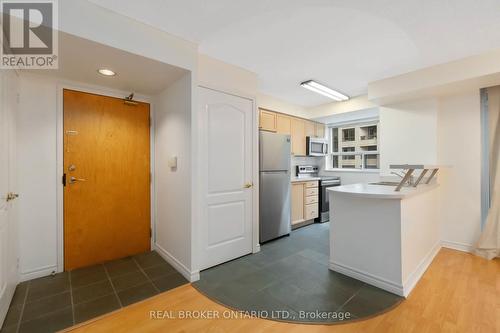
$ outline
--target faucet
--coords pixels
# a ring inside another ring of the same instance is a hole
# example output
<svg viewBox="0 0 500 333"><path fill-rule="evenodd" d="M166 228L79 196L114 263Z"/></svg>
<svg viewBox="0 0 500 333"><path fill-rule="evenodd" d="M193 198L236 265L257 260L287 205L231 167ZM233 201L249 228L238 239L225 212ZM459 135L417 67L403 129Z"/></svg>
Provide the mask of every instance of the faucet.
<svg viewBox="0 0 500 333"><path fill-rule="evenodd" d="M413 175L410 175L409 179L404 183L409 186L413 186L414 182L414 178ZM392 171L391 174L392 174L396 175L402 179L404 179L406 177L406 173L401 174L397 172Z"/></svg>

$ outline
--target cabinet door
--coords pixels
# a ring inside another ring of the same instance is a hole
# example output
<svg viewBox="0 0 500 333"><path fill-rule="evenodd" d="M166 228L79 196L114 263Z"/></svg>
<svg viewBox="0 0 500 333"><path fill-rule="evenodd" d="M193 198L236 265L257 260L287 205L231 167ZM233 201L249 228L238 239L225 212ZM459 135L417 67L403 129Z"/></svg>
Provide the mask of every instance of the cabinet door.
<svg viewBox="0 0 500 333"><path fill-rule="evenodd" d="M277 133L284 134L291 134L291 117L285 115L279 114L277 114L276 124L277 122L276 129Z"/></svg>
<svg viewBox="0 0 500 333"><path fill-rule="evenodd" d="M304 183L292 183L291 204L292 202L292 218L291 216L292 225L295 224L300 223L304 221Z"/></svg>
<svg viewBox="0 0 500 333"><path fill-rule="evenodd" d="M260 114L259 127L262 130L270 131L272 132L276 132L276 113L264 110L260 110Z"/></svg>
<svg viewBox="0 0 500 333"><path fill-rule="evenodd" d="M310 121L304 121L305 123L305 136L315 137L316 135L315 123Z"/></svg>
<svg viewBox="0 0 500 333"><path fill-rule="evenodd" d="M320 123L316 123L315 126L315 132L316 137L320 138L324 138L325 136L325 125Z"/></svg>
<svg viewBox="0 0 500 333"><path fill-rule="evenodd" d="M305 127L305 123L302 119L292 118L291 125L292 148L292 154L299 156L305 156L306 152L306 146Z"/></svg>

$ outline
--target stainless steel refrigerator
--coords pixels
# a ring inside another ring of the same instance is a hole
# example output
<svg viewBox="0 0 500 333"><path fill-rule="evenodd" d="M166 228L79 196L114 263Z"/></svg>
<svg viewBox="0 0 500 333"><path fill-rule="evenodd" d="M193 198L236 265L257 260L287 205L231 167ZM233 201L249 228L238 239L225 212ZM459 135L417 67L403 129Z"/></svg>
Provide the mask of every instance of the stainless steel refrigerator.
<svg viewBox="0 0 500 333"><path fill-rule="evenodd" d="M261 131L260 134L260 184L260 243L268 241L290 233L291 229L291 177L290 173L291 151L291 140L289 135L285 135Z"/></svg>

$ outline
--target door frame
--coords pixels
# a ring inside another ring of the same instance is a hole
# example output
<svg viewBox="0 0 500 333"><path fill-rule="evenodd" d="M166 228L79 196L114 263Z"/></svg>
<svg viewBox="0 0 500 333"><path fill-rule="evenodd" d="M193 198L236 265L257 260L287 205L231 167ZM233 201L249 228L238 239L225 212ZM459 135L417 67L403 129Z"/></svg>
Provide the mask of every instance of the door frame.
<svg viewBox="0 0 500 333"><path fill-rule="evenodd" d="M199 107L199 96L198 89L202 88L246 99L252 101L252 118L253 122L252 127L252 180L253 184L252 205L252 253L256 253L260 251L259 234L259 177L258 132L259 125L258 122L256 97L252 95L239 91L235 91L200 82L196 86L196 102L192 105L195 105L198 118L200 123L198 128L206 129L207 124L203 122L203 116ZM199 204L198 211L199 217L203 219L203 209L206 204L206 200L205 195L206 191L205 184L205 179L198 177L201 181L198 190L198 200ZM198 224L197 229L197 233L195 237L197 257L196 264L197 267L196 272L200 271L201 264L202 240L202 228ZM198 148L203 147L203 135L198 132ZM198 175L202 175L204 168L203 163L200 162L197 169ZM201 219L198 223L204 223Z"/></svg>
<svg viewBox="0 0 500 333"><path fill-rule="evenodd" d="M64 128L63 117L64 113L63 94L64 89L122 99L130 94L130 91L122 91L104 87L66 81L61 81L57 83L57 119L56 160L57 166L56 179L57 217L57 272L64 272L64 187L62 183L62 179L64 172L63 160L64 156ZM154 222L156 219L154 207L155 197L155 193L154 189L155 179L154 165L155 159L154 151L155 151L154 133L155 125L154 107L152 97L145 95L135 94L134 97L136 101L147 103L150 105L150 171L151 175L150 190L150 214L151 218L150 225L151 230L150 249L154 249L154 241L156 237L156 230Z"/></svg>

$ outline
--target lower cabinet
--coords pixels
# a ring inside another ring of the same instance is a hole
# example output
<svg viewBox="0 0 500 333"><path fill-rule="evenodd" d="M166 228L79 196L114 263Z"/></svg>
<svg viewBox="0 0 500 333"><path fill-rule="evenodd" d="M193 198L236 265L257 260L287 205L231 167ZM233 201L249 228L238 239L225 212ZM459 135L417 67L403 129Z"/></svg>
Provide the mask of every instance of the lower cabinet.
<svg viewBox="0 0 500 333"><path fill-rule="evenodd" d="M292 215L292 227L296 227L307 224L312 223L314 219L318 217L318 181L305 181L303 182L296 182L292 183L292 193L291 197Z"/></svg>

